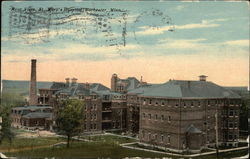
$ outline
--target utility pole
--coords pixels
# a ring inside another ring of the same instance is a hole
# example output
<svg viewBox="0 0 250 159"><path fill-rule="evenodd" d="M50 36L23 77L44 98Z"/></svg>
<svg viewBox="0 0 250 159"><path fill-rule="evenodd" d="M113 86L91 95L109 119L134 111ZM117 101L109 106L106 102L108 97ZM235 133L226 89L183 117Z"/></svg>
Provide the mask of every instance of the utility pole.
<svg viewBox="0 0 250 159"><path fill-rule="evenodd" d="M121 120L120 118L121 122L120 121L121 125L121 131L122 129L122 125L123 121L122 123L123 118L122 117L123 113L123 109L121 109Z"/></svg>
<svg viewBox="0 0 250 159"><path fill-rule="evenodd" d="M218 144L218 112L216 108L215 119L215 125L216 139L216 158L218 159L219 157Z"/></svg>

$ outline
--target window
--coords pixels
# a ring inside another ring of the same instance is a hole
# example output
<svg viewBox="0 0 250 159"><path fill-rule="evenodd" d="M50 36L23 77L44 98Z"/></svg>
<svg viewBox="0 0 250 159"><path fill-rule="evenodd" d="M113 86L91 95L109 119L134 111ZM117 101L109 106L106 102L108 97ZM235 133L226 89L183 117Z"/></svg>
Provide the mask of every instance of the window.
<svg viewBox="0 0 250 159"><path fill-rule="evenodd" d="M234 140L237 140L237 135L234 135Z"/></svg>
<svg viewBox="0 0 250 159"><path fill-rule="evenodd" d="M161 115L161 119L163 122L164 118L164 115Z"/></svg>
<svg viewBox="0 0 250 159"><path fill-rule="evenodd" d="M229 122L229 124L228 122L229 128L233 128L234 126L233 122Z"/></svg>
<svg viewBox="0 0 250 159"><path fill-rule="evenodd" d="M238 110L234 110L234 115L237 116L238 116Z"/></svg>
<svg viewBox="0 0 250 159"><path fill-rule="evenodd" d="M155 141L156 139L157 141L158 136L156 133L154 136Z"/></svg>
<svg viewBox="0 0 250 159"><path fill-rule="evenodd" d="M176 106L177 108L178 104L177 102L175 106Z"/></svg>
<svg viewBox="0 0 250 159"><path fill-rule="evenodd" d="M155 114L155 120L157 120L158 116L159 115Z"/></svg>
<svg viewBox="0 0 250 159"><path fill-rule="evenodd" d="M143 118L147 117L146 116L144 112L143 114Z"/></svg>
<svg viewBox="0 0 250 159"><path fill-rule="evenodd" d="M171 122L171 116L168 116L168 122Z"/></svg>
<svg viewBox="0 0 250 159"><path fill-rule="evenodd" d="M168 144L170 144L170 135L168 135Z"/></svg>
<svg viewBox="0 0 250 159"><path fill-rule="evenodd" d="M201 104L201 103L199 100L198 105L199 108Z"/></svg>
<svg viewBox="0 0 250 159"><path fill-rule="evenodd" d="M165 104L163 100L161 104L163 107Z"/></svg>
<svg viewBox="0 0 250 159"><path fill-rule="evenodd" d="M210 105L210 101L206 102L209 104L207 105Z"/></svg>
<svg viewBox="0 0 250 159"><path fill-rule="evenodd" d="M149 102L150 106L152 103L152 99L150 99Z"/></svg>
<svg viewBox="0 0 250 159"><path fill-rule="evenodd" d="M229 140L233 140L233 135L231 134L229 134L228 137Z"/></svg>
<svg viewBox="0 0 250 159"><path fill-rule="evenodd" d="M161 142L165 141L164 140L164 136L162 134L161 136Z"/></svg>
<svg viewBox="0 0 250 159"><path fill-rule="evenodd" d="M233 116L234 114L234 110L230 109L229 112L229 116Z"/></svg>
<svg viewBox="0 0 250 159"><path fill-rule="evenodd" d="M156 100L155 105L158 105L158 102Z"/></svg>
<svg viewBox="0 0 250 159"><path fill-rule="evenodd" d="M238 128L238 123L236 121L234 124L234 128Z"/></svg>
<svg viewBox="0 0 250 159"><path fill-rule="evenodd" d="M151 114L149 114L149 119L151 119Z"/></svg>
<svg viewBox="0 0 250 159"><path fill-rule="evenodd" d="M143 105L147 104L146 103L146 99L143 100Z"/></svg>
<svg viewBox="0 0 250 159"><path fill-rule="evenodd" d="M148 139L151 140L151 133L148 134Z"/></svg>
<svg viewBox="0 0 250 159"><path fill-rule="evenodd" d="M185 101L183 105L186 106L186 105Z"/></svg>
<svg viewBox="0 0 250 159"><path fill-rule="evenodd" d="M193 100L191 103L191 106L194 106Z"/></svg>
<svg viewBox="0 0 250 159"><path fill-rule="evenodd" d="M103 96L104 100L109 100L109 95L105 95Z"/></svg>

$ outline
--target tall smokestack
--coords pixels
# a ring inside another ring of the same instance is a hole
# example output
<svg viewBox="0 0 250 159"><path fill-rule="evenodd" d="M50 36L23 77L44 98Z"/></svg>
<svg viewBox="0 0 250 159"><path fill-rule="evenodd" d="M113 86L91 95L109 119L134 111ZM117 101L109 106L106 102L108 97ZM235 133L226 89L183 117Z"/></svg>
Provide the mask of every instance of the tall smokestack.
<svg viewBox="0 0 250 159"><path fill-rule="evenodd" d="M29 105L37 105L38 103L37 99L37 95L36 80L36 59L32 59L31 62L31 75L30 88L29 103Z"/></svg>

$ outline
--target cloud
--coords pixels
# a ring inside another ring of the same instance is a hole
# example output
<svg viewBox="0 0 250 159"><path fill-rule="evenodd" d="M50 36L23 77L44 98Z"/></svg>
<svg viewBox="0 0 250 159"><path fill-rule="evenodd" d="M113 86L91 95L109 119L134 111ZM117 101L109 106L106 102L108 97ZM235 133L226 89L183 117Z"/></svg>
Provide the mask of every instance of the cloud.
<svg viewBox="0 0 250 159"><path fill-rule="evenodd" d="M148 28L144 30L136 32L137 35L153 35L162 34L169 29L166 29L170 27L163 27L161 28Z"/></svg>
<svg viewBox="0 0 250 159"><path fill-rule="evenodd" d="M3 56L4 57L6 61L13 62L13 58L17 61L26 61L30 59L31 58L36 58L41 60L39 61L70 61L68 60L77 61L94 61L112 59L122 58L121 54L120 53L124 54L128 52L126 56L130 56L131 54L129 52L132 50L138 50L139 45L130 44L123 46L118 47L116 46L106 46L100 47L83 44L70 43L70 44L60 46L48 47L50 48L44 47L26 47L16 50L18 49L7 49L2 52Z"/></svg>
<svg viewBox="0 0 250 159"><path fill-rule="evenodd" d="M136 34L139 35L157 35L162 34L167 31L178 29L189 29L206 28L217 27L221 25L219 24L213 23L216 22L226 21L228 19L210 19L208 20L202 20L202 22L200 23L195 23L182 25L168 26L157 27L153 27L143 26L138 28L143 30L139 31L137 31Z"/></svg>
<svg viewBox="0 0 250 159"><path fill-rule="evenodd" d="M240 46L249 46L249 40L233 40L231 41L227 41L223 43L227 45Z"/></svg>
<svg viewBox="0 0 250 159"><path fill-rule="evenodd" d="M206 28L217 27L221 25L219 24L211 23L211 21L206 20L202 20L202 23L184 24L186 25L175 25L175 29L193 29L202 28Z"/></svg>
<svg viewBox="0 0 250 159"><path fill-rule="evenodd" d="M205 39L177 39L179 40L173 39L164 39L159 41L160 45L163 45L168 48L185 49L193 49L200 48L204 46L205 45L199 42L201 42L207 40Z"/></svg>

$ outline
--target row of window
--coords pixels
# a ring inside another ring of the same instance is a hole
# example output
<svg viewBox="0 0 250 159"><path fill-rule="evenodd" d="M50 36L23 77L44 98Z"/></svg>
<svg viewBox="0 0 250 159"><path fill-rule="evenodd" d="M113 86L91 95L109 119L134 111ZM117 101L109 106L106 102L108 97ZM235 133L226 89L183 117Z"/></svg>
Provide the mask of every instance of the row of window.
<svg viewBox="0 0 250 159"><path fill-rule="evenodd" d="M90 119L91 120L97 120L97 114L91 114L89 115ZM84 120L86 120L87 119L87 115L84 115Z"/></svg>
<svg viewBox="0 0 250 159"><path fill-rule="evenodd" d="M115 95L114 94L113 99L126 99L126 95Z"/></svg>
<svg viewBox="0 0 250 159"><path fill-rule="evenodd" d="M90 124L90 129L97 129L97 124ZM87 129L87 125L85 123L84 125L84 129L86 130Z"/></svg>
<svg viewBox="0 0 250 159"><path fill-rule="evenodd" d="M150 114L142 113L142 119L148 118L149 120L153 119L157 120L160 119L161 121L168 120L166 121L171 122L171 116L167 116L161 115L160 116L157 114L153 115L149 113Z"/></svg>
<svg viewBox="0 0 250 159"><path fill-rule="evenodd" d="M97 110L97 106L98 105L94 104L90 106L90 110ZM88 107L86 106L85 106L85 110L86 112Z"/></svg>
<svg viewBox="0 0 250 159"><path fill-rule="evenodd" d="M195 100L197 101L189 101L185 102L181 101L181 105L186 106L201 106L201 103L207 104L209 106L212 104L223 104L226 102L222 100L213 100L199 101ZM159 105L164 106L170 104L169 100L158 100L148 99L144 99L142 104L144 105L148 104L150 105L154 105L158 106ZM239 102L237 101L230 101L230 104L239 104ZM173 102L175 106L179 106L179 102L177 101L175 102ZM130 98L133 99L133 97Z"/></svg>
<svg viewBox="0 0 250 159"><path fill-rule="evenodd" d="M150 141L153 142L158 142L156 141L161 142L167 142L165 143L170 144L171 140L171 136L169 135L165 136L162 134L156 134L158 133L153 134L149 133L144 133L146 132L142 131L142 138L149 141L150 143Z"/></svg>
<svg viewBox="0 0 250 159"><path fill-rule="evenodd" d="M223 122L223 126L226 127L228 126L230 128L238 128L238 123L236 122L230 122L226 123L228 122Z"/></svg>

